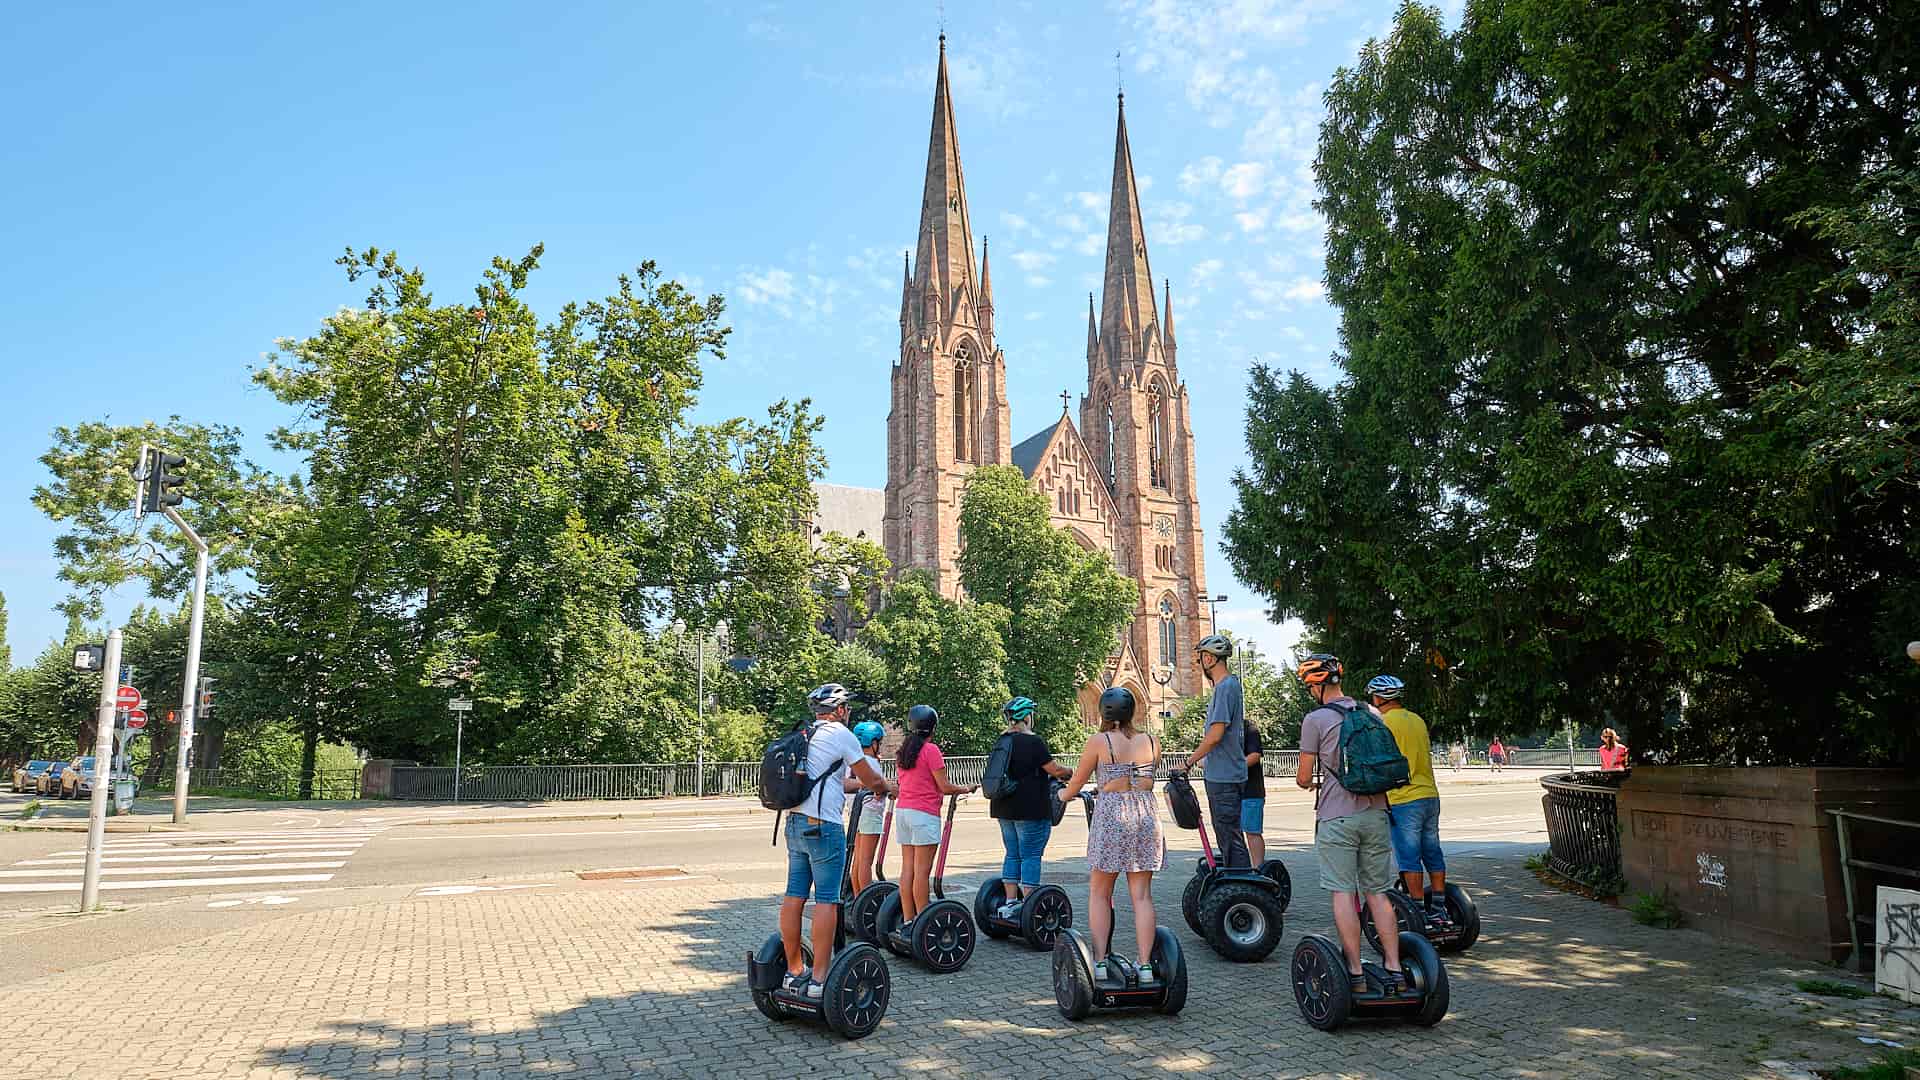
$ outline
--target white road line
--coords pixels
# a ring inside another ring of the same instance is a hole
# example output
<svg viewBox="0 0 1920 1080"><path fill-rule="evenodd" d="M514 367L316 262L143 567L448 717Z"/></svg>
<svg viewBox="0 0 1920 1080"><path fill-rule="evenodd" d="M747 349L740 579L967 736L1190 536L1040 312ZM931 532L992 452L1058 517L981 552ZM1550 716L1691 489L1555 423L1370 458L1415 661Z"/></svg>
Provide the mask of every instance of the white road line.
<svg viewBox="0 0 1920 1080"><path fill-rule="evenodd" d="M333 874L316 874L312 875L271 875L171 880L139 880L101 881L101 889L120 890L174 888L196 888L220 885L255 885L329 881ZM0 893L79 892L82 886L80 882L35 882L31 883L0 883Z"/></svg>
<svg viewBox="0 0 1920 1080"><path fill-rule="evenodd" d="M318 843L308 844L251 844L204 846L145 846L111 847L104 849L103 854L122 855L165 854L211 852L244 852L257 853L279 851L298 851L331 849L350 845L354 851L360 847L359 843L329 844ZM52 853L57 856L85 855L84 850L73 849Z"/></svg>
<svg viewBox="0 0 1920 1080"><path fill-rule="evenodd" d="M238 871L336 869L346 866L346 861L324 861L320 862L290 862L224 865L215 867L185 867L175 866L153 867L102 867L102 875L131 875L164 873L183 874L232 873ZM0 878L84 876L84 867L53 869L0 871Z"/></svg>
<svg viewBox="0 0 1920 1080"><path fill-rule="evenodd" d="M102 863L200 862L243 861L274 857L314 858L352 856L354 849L304 851L272 851L242 854L177 854L155 855L102 855ZM68 858L27 859L14 862L13 866L61 866L76 865L84 862L84 855Z"/></svg>

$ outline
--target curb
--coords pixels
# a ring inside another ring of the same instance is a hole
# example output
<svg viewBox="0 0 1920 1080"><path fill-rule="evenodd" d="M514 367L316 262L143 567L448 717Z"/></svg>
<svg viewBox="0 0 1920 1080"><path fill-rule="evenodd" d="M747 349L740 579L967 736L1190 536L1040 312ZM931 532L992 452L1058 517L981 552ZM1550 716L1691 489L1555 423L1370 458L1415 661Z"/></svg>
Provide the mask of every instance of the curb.
<svg viewBox="0 0 1920 1080"><path fill-rule="evenodd" d="M5 831L26 832L87 832L90 824L85 821L48 821L44 822L24 822L6 823L3 827ZM105 831L110 833L179 832L189 831L187 827L168 824L119 821L109 819L105 824Z"/></svg>

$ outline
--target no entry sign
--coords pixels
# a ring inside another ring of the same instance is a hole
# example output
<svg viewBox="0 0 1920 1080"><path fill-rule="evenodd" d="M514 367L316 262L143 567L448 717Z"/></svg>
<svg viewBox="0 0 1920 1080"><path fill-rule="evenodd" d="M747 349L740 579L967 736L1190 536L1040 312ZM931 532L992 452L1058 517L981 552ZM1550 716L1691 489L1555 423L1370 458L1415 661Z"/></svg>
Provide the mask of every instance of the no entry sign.
<svg viewBox="0 0 1920 1080"><path fill-rule="evenodd" d="M144 728L148 722L148 714L142 709L135 708L127 712L126 727L137 730Z"/></svg>
<svg viewBox="0 0 1920 1080"><path fill-rule="evenodd" d="M137 709L144 701L141 694L135 687L123 685L117 691L116 699L118 706L123 709Z"/></svg>

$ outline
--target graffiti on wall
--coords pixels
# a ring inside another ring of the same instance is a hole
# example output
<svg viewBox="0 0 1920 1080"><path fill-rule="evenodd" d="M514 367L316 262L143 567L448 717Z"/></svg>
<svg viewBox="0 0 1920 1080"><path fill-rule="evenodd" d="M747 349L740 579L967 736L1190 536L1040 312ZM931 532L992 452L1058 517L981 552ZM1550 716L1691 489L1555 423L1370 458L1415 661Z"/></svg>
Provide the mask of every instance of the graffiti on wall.
<svg viewBox="0 0 1920 1080"><path fill-rule="evenodd" d="M1876 987L1912 1003L1920 1003L1920 892L1882 887L1878 891L1878 908L1876 924Z"/></svg>
<svg viewBox="0 0 1920 1080"><path fill-rule="evenodd" d="M1706 852L1699 852L1696 858L1699 874L1698 883L1723 890L1727 889L1727 880L1726 867L1723 861Z"/></svg>

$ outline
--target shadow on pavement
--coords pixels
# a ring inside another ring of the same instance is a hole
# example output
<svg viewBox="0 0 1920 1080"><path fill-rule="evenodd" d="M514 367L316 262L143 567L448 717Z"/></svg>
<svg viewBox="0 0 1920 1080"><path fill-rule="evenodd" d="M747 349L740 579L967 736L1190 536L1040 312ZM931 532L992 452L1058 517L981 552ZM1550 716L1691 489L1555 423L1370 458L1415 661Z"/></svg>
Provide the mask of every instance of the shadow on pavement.
<svg viewBox="0 0 1920 1080"><path fill-rule="evenodd" d="M1155 884L1161 922L1174 928L1188 952L1191 992L1184 1014L1108 1013L1074 1025L1054 1009L1047 956L1008 942L981 940L967 969L940 977L892 957L893 998L885 1023L867 1040L846 1044L818 1026L768 1021L753 1008L744 984L745 955L774 927L773 895L694 900L631 932L635 953L606 958L566 940L503 958L548 969L524 972L499 1018L403 1024L384 1018L330 1020L325 1037L263 1049L256 1065L300 1076L349 1078L369 1075L480 1076L558 1073L570 1076L1029 1075L1069 1078L1195 1072L1212 1075L1296 1076L1326 1073L1417 1077L1506 1074L1635 1076L1681 1068L1698 1077L1751 1075L1763 1056L1830 1059L1851 1041L1851 1029L1791 990L1794 972L1761 954L1692 934L1641 928L1620 911L1544 887L1520 865L1518 854L1538 845L1508 845L1503 858L1458 858L1454 877L1476 894L1484 919L1484 937L1470 953L1449 958L1453 1011L1438 1027L1356 1026L1331 1035L1309 1029L1297 1014L1287 974L1288 957L1303 932L1331 933L1329 911L1308 850L1281 850L1296 884L1282 945L1264 964L1233 965L1219 959L1187 929L1176 907L1192 861L1176 854ZM407 986L406 1002L435 1001L433 1012L485 1012L472 988ZM632 988L579 1000L582 983L602 984L608 967ZM1084 923L1085 882L1062 872L1081 919ZM1130 917L1123 900L1115 940L1129 941ZM967 903L970 888L949 893Z"/></svg>

